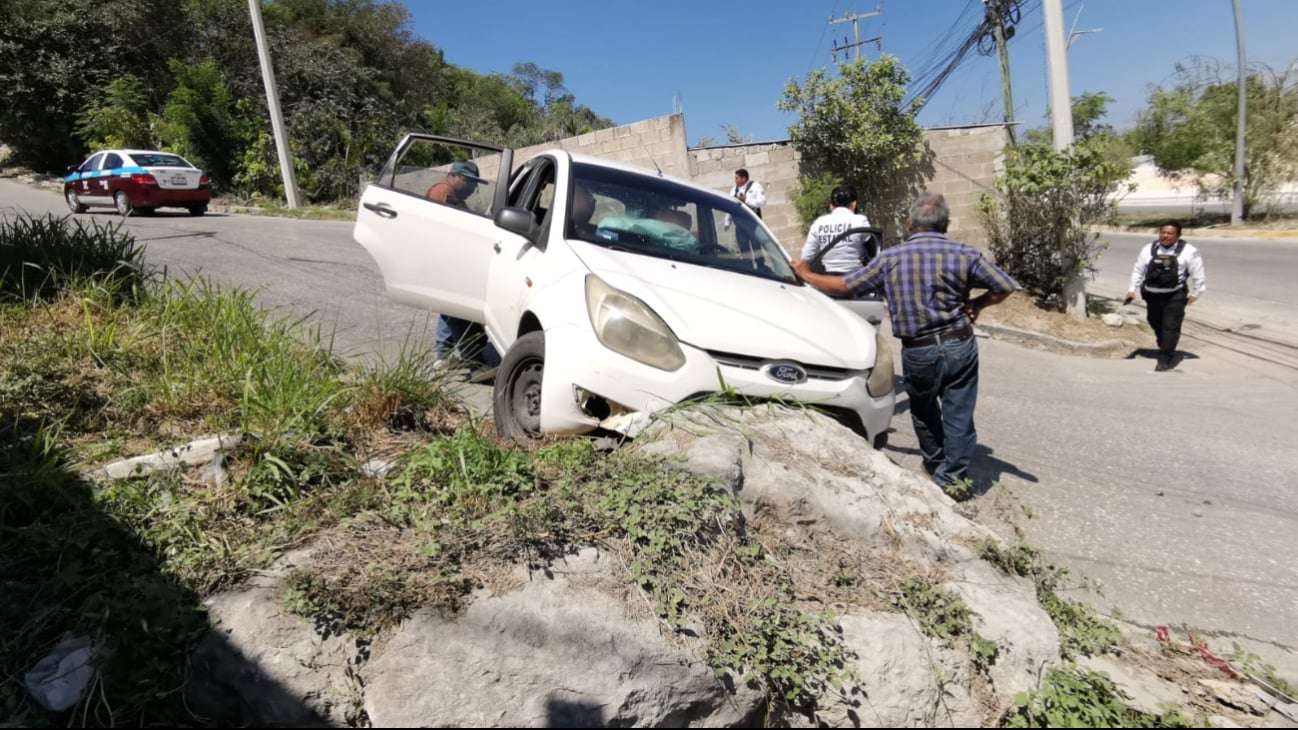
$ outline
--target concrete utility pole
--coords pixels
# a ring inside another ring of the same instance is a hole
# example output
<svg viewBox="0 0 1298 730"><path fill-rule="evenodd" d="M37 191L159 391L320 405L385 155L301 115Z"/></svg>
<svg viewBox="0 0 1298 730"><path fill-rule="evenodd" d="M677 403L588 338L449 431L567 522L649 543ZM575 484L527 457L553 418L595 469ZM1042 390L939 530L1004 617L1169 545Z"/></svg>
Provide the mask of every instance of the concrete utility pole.
<svg viewBox="0 0 1298 730"><path fill-rule="evenodd" d="M284 129L283 119L279 104L279 99L268 47L266 42L261 10L262 0L249 0L250 12L257 45L264 84L266 89L268 106L286 197L287 208L299 208L299 197L288 139Z"/></svg>
<svg viewBox="0 0 1298 730"><path fill-rule="evenodd" d="M1241 8L1239 0L1233 0L1237 45L1238 84L1239 88L1237 132L1231 224L1238 225L1243 222L1244 210L1245 143L1246 133L1247 79L1247 66Z"/></svg>
<svg viewBox="0 0 1298 730"><path fill-rule="evenodd" d="M1014 32L1012 27L1007 29L1005 24L1008 7L1008 0L983 0L986 7L986 16L992 27L998 53L1003 97L1005 127L1011 145L1017 144L1014 122L1014 112L1007 42Z"/></svg>
<svg viewBox="0 0 1298 730"><path fill-rule="evenodd" d="M878 5L875 12L862 15L845 13L844 17L836 20L831 14L829 22L831 25L850 21L853 25L853 43L847 44L845 38L843 46L835 45L832 49L834 61L837 61L837 55L839 51L845 51L849 48L855 48L855 59L860 59L860 46L869 43L875 43L877 49L881 50L881 37L877 37L860 41L858 19L874 17L881 15L881 5Z"/></svg>
<svg viewBox="0 0 1298 730"><path fill-rule="evenodd" d="M1074 142L1074 135L1065 44L1063 33L1063 13L1061 0L1042 0L1045 39L1050 97L1050 107L1054 150L1064 150Z"/></svg>

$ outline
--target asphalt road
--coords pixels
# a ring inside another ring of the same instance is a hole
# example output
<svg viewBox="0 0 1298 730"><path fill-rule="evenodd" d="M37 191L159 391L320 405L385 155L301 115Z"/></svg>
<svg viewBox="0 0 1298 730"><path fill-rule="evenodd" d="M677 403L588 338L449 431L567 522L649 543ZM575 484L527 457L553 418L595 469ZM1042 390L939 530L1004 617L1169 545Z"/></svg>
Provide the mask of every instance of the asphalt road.
<svg viewBox="0 0 1298 730"><path fill-rule="evenodd" d="M1298 273L1298 242L1234 240L1197 241L1206 256L1210 292L1190 310L1197 329L1182 340L1190 356L1175 373L1154 374L1149 359L1105 360L1055 354L983 339L977 475L984 483L999 482L1013 498L995 503L996 490L979 498L978 511L989 517L1019 501L1035 516L1019 521L1026 539L1051 559L1091 579L1094 589L1077 589L1102 610L1117 610L1131 623L1192 628L1211 637L1213 648L1228 652L1236 639L1292 675L1298 677L1298 489L1294 415L1298 410L1298 361L1262 357L1236 340L1260 331L1276 340L1298 335L1289 323L1298 307L1298 295L1289 279ZM395 354L407 339L431 340L428 315L388 303L371 260L350 238L350 223L211 215L200 218L161 215L124 221L148 249L149 258L178 274L200 273L220 283L256 289L261 304L306 316L336 337L339 351L357 357ZM1120 297L1142 237L1116 235L1092 291ZM58 193L0 179L0 211L66 212ZM918 469L916 444L902 398L887 454L905 465ZM119 218L102 212L88 217L107 222Z"/></svg>

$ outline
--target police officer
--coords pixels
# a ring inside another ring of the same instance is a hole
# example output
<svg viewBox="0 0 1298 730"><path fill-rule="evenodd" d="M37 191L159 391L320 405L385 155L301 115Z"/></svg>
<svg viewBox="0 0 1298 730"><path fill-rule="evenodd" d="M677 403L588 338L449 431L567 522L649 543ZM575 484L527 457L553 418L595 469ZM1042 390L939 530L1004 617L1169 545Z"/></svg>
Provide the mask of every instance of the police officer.
<svg viewBox="0 0 1298 730"><path fill-rule="evenodd" d="M817 218L811 225L801 253L801 259L812 259L831 241L844 232L854 228L867 227L871 224L866 216L857 212L858 196L855 188L849 185L841 185L834 188L830 197L830 212ZM844 275L855 271L872 259L877 252L873 236L857 233L835 245L820 262L826 273Z"/></svg>
<svg viewBox="0 0 1298 730"><path fill-rule="evenodd" d="M1156 337L1159 351L1155 372L1171 371L1176 365L1175 356L1186 308L1200 297L1206 288L1206 278L1200 252L1181 238L1181 225L1173 220L1160 226L1158 240L1141 249L1132 273L1130 286L1123 303L1130 304L1139 290L1147 308L1147 320Z"/></svg>

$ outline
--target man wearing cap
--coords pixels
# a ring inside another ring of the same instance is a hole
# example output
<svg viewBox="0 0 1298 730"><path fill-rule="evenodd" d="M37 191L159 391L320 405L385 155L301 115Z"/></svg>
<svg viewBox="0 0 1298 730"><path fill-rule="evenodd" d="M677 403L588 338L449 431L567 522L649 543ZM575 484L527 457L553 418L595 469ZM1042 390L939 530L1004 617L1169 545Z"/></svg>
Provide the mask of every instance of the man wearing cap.
<svg viewBox="0 0 1298 730"><path fill-rule="evenodd" d="M471 379L489 376L500 363L500 356L486 338L484 329L480 324L459 318L442 315L438 320L436 331L436 365L443 368L449 364L451 356L458 348L460 357L469 366ZM473 194L479 184L486 181L480 177L478 167L473 161L465 160L453 163L444 179L431 186L425 193L429 200L468 210L467 201Z"/></svg>
<svg viewBox="0 0 1298 730"><path fill-rule="evenodd" d="M426 197L437 202L467 209L467 201L473 194L479 184L486 181L479 176L479 171L475 162L466 160L455 162L443 180L431 186L426 192Z"/></svg>

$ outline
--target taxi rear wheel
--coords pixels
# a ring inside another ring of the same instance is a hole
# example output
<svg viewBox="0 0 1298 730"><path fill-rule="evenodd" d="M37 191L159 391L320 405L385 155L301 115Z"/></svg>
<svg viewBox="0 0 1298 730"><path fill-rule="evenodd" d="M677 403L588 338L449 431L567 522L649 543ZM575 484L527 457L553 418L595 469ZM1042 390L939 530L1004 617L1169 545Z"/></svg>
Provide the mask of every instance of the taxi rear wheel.
<svg viewBox="0 0 1298 730"><path fill-rule="evenodd" d="M191 216L201 216L206 213L208 208L207 204L196 204L188 206L188 210Z"/></svg>
<svg viewBox="0 0 1298 730"><path fill-rule="evenodd" d="M114 202L114 206L118 213L123 216L129 216L133 209L125 192L120 190L115 193L113 198Z"/></svg>
<svg viewBox="0 0 1298 730"><path fill-rule="evenodd" d="M79 197L74 190L69 189L65 193L65 199L71 212L78 214L86 212L87 208L85 205L80 202Z"/></svg>

